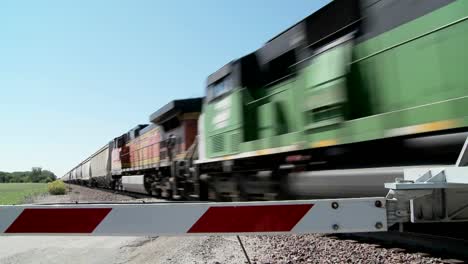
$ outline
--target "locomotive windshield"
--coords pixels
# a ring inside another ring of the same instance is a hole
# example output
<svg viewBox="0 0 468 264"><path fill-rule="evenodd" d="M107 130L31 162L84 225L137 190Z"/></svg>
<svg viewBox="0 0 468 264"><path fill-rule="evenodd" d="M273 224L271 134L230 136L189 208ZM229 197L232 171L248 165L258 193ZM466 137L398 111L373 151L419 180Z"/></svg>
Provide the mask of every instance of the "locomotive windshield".
<svg viewBox="0 0 468 264"><path fill-rule="evenodd" d="M231 78L230 75L228 75L219 81L208 86L208 92L207 97L208 95L208 100L212 100L227 93L233 89L233 83Z"/></svg>

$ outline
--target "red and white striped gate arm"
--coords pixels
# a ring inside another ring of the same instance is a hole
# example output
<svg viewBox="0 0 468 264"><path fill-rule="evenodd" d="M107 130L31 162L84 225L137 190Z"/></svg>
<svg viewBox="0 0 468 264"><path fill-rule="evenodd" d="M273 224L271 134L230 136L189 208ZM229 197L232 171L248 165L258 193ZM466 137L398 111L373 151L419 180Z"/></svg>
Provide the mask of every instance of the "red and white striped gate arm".
<svg viewBox="0 0 468 264"><path fill-rule="evenodd" d="M0 206L0 235L64 235L68 234L102 236L127 236L177 235L254 234L304 233L331 233L387 231L387 222L384 198L357 198L351 199L262 202L219 203L162 203L130 204L77 204Z"/></svg>

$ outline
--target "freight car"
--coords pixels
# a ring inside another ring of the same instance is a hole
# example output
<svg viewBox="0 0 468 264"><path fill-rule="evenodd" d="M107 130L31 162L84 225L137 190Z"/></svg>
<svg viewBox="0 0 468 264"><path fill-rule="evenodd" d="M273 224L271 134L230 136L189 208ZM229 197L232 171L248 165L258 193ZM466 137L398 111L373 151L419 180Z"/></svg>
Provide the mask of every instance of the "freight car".
<svg viewBox="0 0 468 264"><path fill-rule="evenodd" d="M441 0L416 1L382 0L335 0L272 39L256 51L232 61L208 77L205 99L175 100L151 116L152 125L140 125L113 141L109 187L149 193L170 198L223 199L277 199L294 196L356 196L375 195L375 190L355 183L369 179L369 173L382 176L375 186L399 176L405 166L454 163L468 129L466 106L468 102L468 75L464 72L468 65L468 6L467 1ZM77 179L83 178L78 170ZM70 178L75 179L73 169Z"/></svg>

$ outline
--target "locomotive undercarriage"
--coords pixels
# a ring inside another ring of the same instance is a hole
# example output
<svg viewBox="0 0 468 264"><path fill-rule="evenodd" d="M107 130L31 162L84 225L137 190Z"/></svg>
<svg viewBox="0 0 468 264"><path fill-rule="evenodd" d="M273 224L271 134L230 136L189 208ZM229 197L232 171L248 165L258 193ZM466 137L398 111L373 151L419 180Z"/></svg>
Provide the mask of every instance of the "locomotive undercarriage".
<svg viewBox="0 0 468 264"><path fill-rule="evenodd" d="M112 181L110 188L115 190L122 191L138 192L154 196L160 198L174 200L179 200L198 199L198 195L194 196L194 189L195 181L188 178L187 177L189 171L188 168L180 168L181 161L177 161L171 166L166 166L155 168L151 168L144 170L127 171L121 175L114 175ZM125 182L126 178L130 178L134 179L138 177L141 178L139 182L141 186L140 190L135 191L135 189L128 185L131 184Z"/></svg>
<svg viewBox="0 0 468 264"><path fill-rule="evenodd" d="M309 184L322 183L328 179L332 181L337 174L340 180L344 179L358 185L360 181L370 179L365 177L370 171L377 176L376 171L380 171L382 180L392 181L398 177L403 176L403 169L416 166L447 165L454 164L467 133L466 131L456 130L449 134L428 133L419 137L404 137L329 147L318 149L284 153L237 160L225 161L203 164L199 164L200 179L206 182L208 194L201 194L201 198L205 196L210 200L226 201L253 200L272 200L295 199L324 198L322 194L315 194L311 192L299 193L297 191L301 184ZM342 193L337 192L335 197L355 195L351 193ZM341 182L345 187L348 182ZM311 172L314 178L308 177ZM357 197L363 193L355 193ZM326 181L323 187L327 188ZM387 191L382 188L383 192Z"/></svg>
<svg viewBox="0 0 468 264"><path fill-rule="evenodd" d="M339 179L355 179L362 180L366 169L393 168L397 166L433 165L453 164L456 159L462 140L466 135L466 131L455 131L451 134L441 136L434 134L427 134L416 139L418 144L413 144L414 137L389 139L310 150L282 153L265 156L192 165L194 160L179 160L172 162L172 166L167 166L138 171L126 172L123 177L143 175L144 192L155 197L174 200L206 200L229 201L264 200L274 200L312 198L323 197L312 193L299 194L296 190L307 188L296 181L304 181L303 184L314 184L317 180L307 178L307 173L312 173L314 177L320 176L319 182L326 178L330 171L345 175ZM120 177L115 179L114 190L126 190L125 185ZM400 175L392 171L389 175L393 178ZM331 173L330 180L335 175ZM340 193L335 194L339 197Z"/></svg>

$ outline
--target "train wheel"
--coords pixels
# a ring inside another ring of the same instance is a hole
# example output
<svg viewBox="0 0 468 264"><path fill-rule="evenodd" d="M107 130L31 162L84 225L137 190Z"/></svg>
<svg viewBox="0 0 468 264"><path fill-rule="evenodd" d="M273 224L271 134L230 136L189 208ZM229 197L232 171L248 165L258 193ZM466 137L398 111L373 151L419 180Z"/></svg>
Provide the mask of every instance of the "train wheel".
<svg viewBox="0 0 468 264"><path fill-rule="evenodd" d="M208 201L209 196L209 192L208 183L206 181L200 180L199 183L199 197L200 201Z"/></svg>
<svg viewBox="0 0 468 264"><path fill-rule="evenodd" d="M121 191L123 191L122 179L120 178L115 181L115 186L114 190Z"/></svg>

